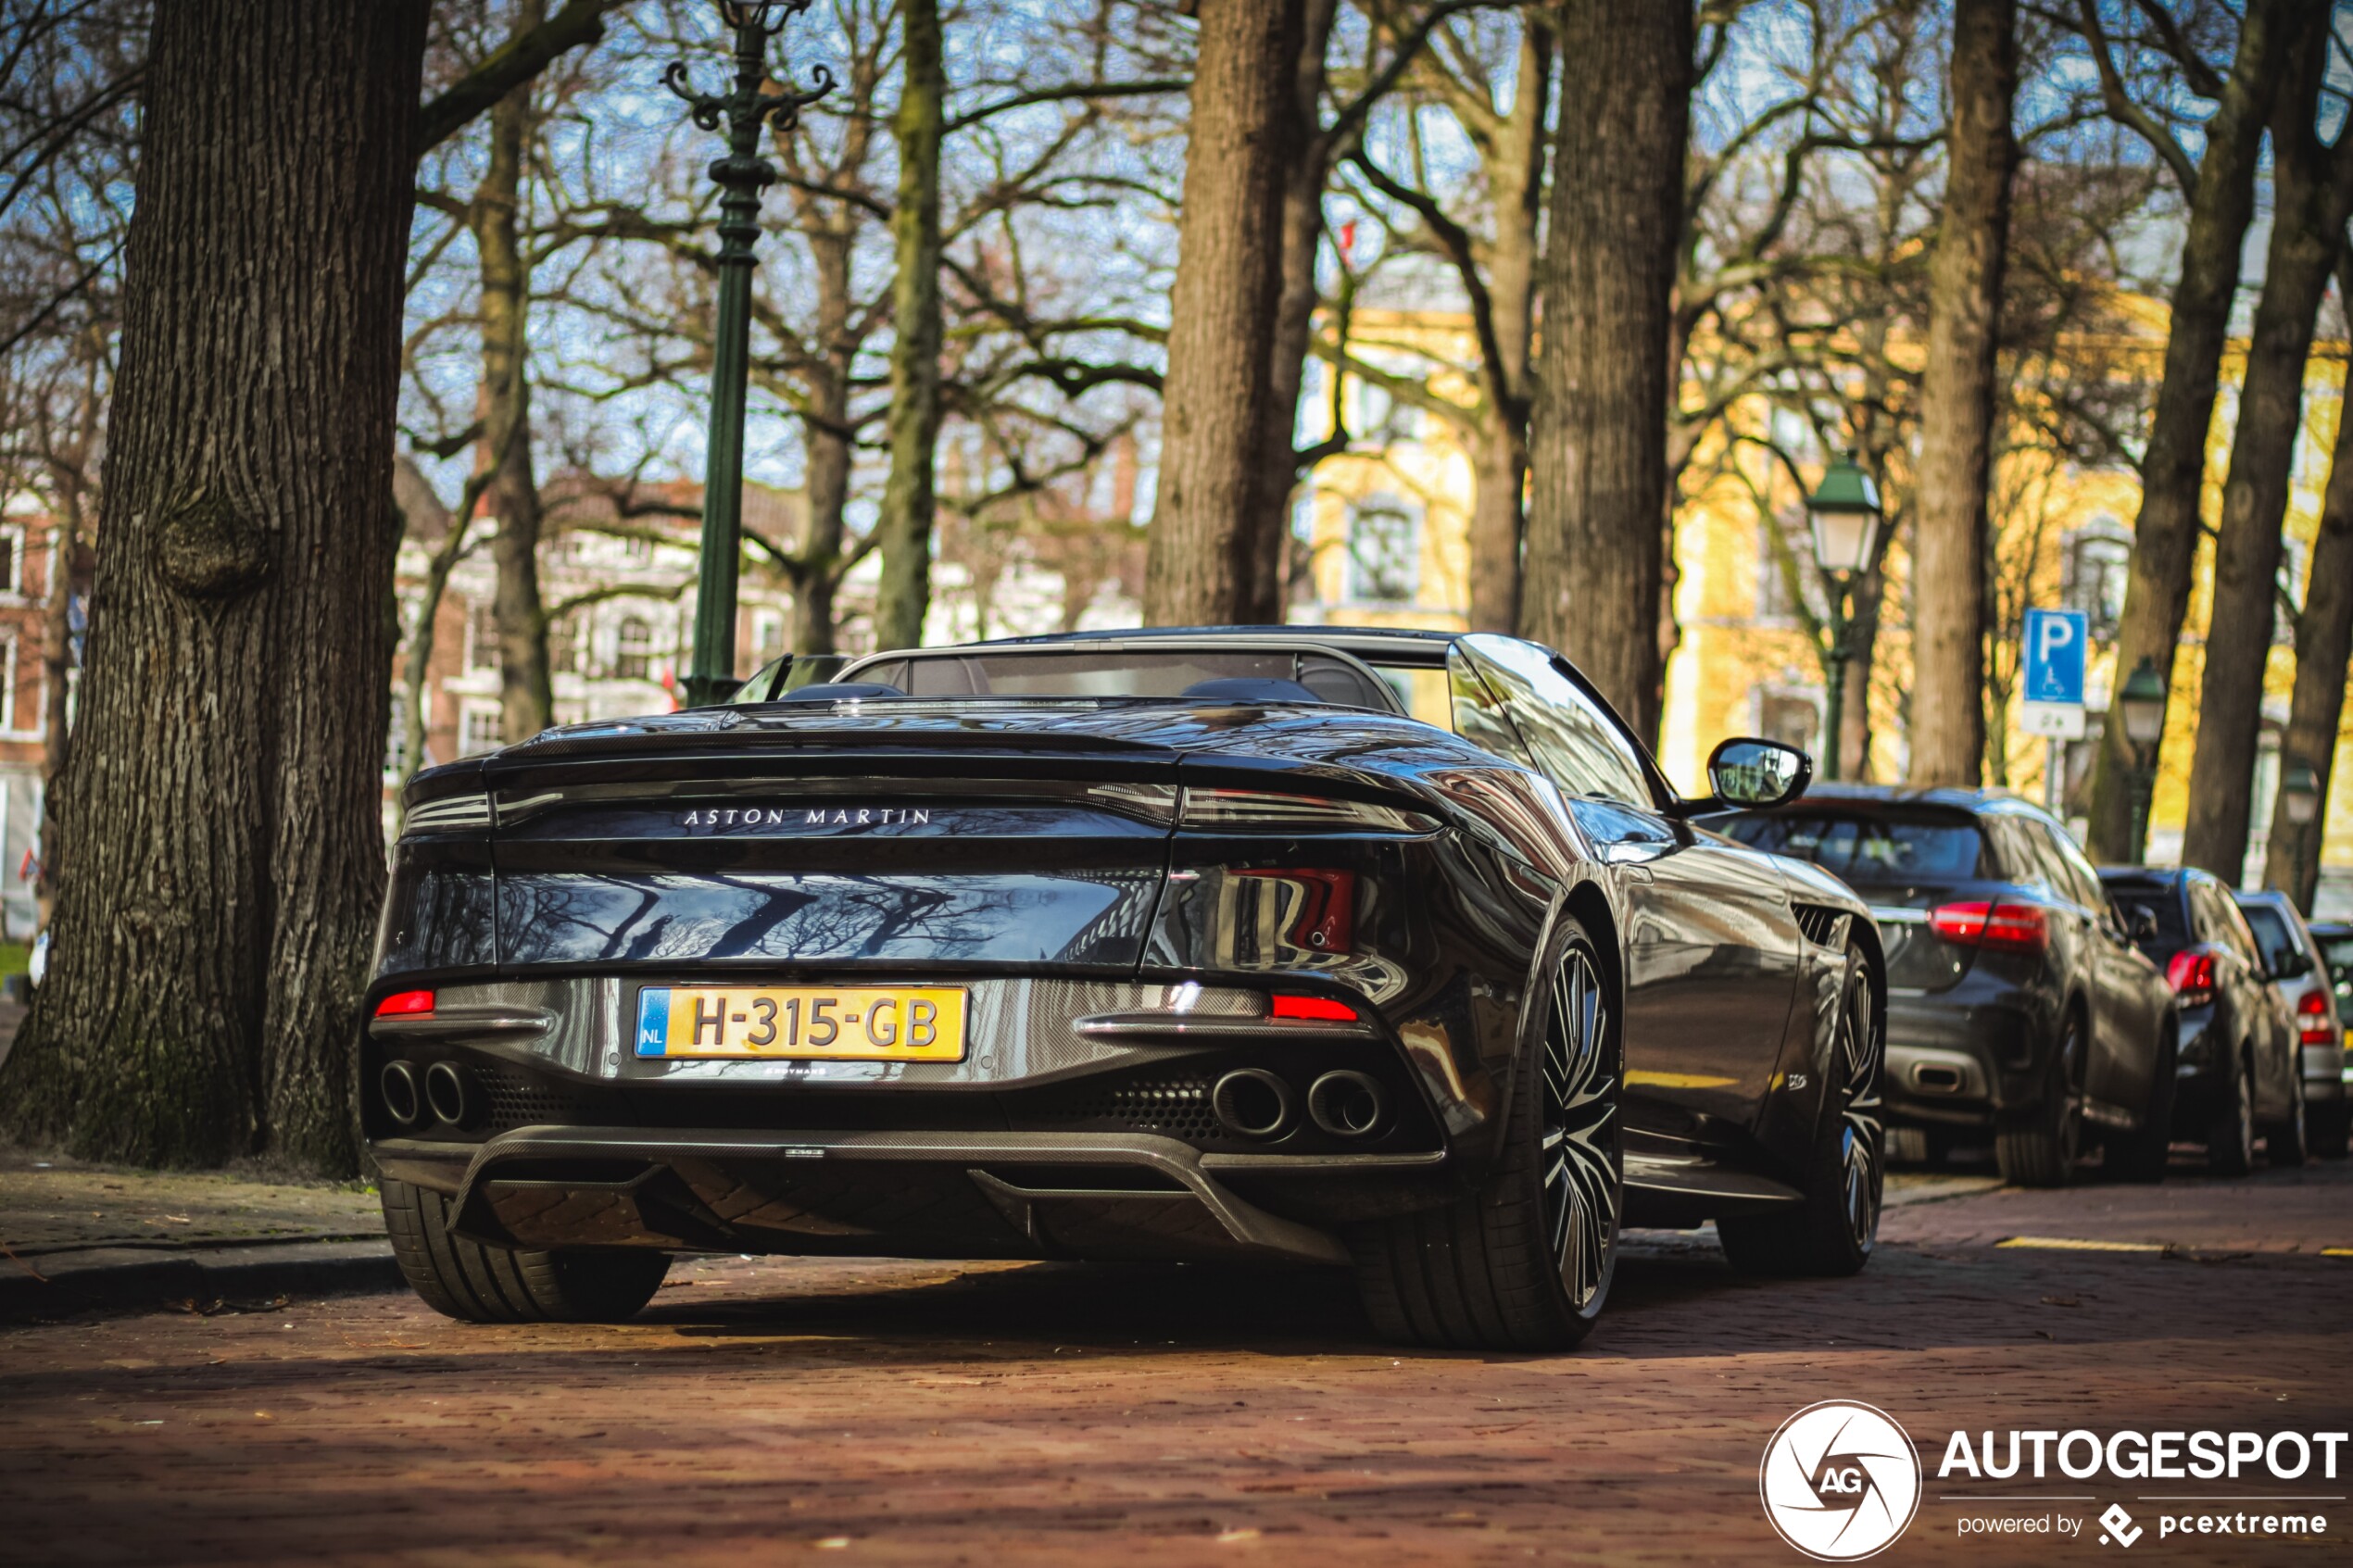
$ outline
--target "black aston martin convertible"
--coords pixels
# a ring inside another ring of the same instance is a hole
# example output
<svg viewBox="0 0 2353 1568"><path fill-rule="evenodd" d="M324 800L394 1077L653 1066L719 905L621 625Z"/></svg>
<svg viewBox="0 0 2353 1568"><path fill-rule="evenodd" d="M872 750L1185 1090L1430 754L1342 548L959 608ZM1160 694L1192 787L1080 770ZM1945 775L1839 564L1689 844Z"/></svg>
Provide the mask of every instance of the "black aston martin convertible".
<svg viewBox="0 0 2353 1568"><path fill-rule="evenodd" d="M1577 1343L1604 1305L1623 1225L1716 1225L1731 1261L1755 1272L1850 1273L1872 1250L1881 1200L1882 953L1865 905L1818 868L1751 850L1692 825L1693 814L1794 797L1811 771L1804 754L1765 740L1728 740L1710 760L1711 797L1685 800L1579 673L1546 648L1503 636L1286 627L1086 634L885 653L775 698L563 729L418 776L408 792L360 1048L364 1120L400 1265L429 1304L466 1320L614 1319L640 1308L677 1251L1014 1258L1258 1260L1353 1267L1381 1332L1433 1345L1536 1348Z"/></svg>

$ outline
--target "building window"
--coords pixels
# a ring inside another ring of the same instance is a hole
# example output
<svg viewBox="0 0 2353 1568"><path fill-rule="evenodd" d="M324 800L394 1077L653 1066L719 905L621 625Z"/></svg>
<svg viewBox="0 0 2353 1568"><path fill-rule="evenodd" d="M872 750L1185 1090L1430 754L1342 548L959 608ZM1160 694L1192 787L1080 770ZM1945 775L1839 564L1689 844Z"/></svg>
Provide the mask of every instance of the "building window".
<svg viewBox="0 0 2353 1568"><path fill-rule="evenodd" d="M1816 737L1821 720L1820 695L1815 691L1766 688L1757 693L1758 713L1757 734L1813 753L1816 748Z"/></svg>
<svg viewBox="0 0 2353 1568"><path fill-rule="evenodd" d="M1359 503L1352 511L1349 537L1349 596L1358 602L1411 603L1417 595L1419 572L1419 519L1404 504L1393 497L1377 496Z"/></svg>
<svg viewBox="0 0 2353 1568"><path fill-rule="evenodd" d="M623 620L618 629L614 674L621 679L643 680L648 678L652 643L652 627L641 618L632 616Z"/></svg>
<svg viewBox="0 0 2353 1568"><path fill-rule="evenodd" d="M1797 521L1797 532L1793 533L1786 519L1761 520L1757 531L1755 618L1766 621L1793 621L1797 615L1800 602L1793 591L1789 566L1802 561L1811 546L1802 516ZM1775 531L1779 530L1781 548L1776 549ZM1785 552L1793 558L1789 563L1780 558Z"/></svg>
<svg viewBox="0 0 2353 1568"><path fill-rule="evenodd" d="M499 670L501 666L498 633L494 605L488 599L472 603L469 611L465 669L470 672Z"/></svg>
<svg viewBox="0 0 2353 1568"><path fill-rule="evenodd" d="M568 614L552 618L547 626L547 656L550 673L577 672L580 667L580 626L577 615Z"/></svg>
<svg viewBox="0 0 2353 1568"><path fill-rule="evenodd" d="M396 685L392 693L384 774L388 783L397 783L404 774L403 745L409 704L409 692Z"/></svg>
<svg viewBox="0 0 2353 1568"><path fill-rule="evenodd" d="M26 537L24 529L18 524L0 526L0 593L19 594L25 593L24 564Z"/></svg>
<svg viewBox="0 0 2353 1568"><path fill-rule="evenodd" d="M0 730L14 732L19 731L18 715L19 683L18 678L18 637L11 632L0 637Z"/></svg>
<svg viewBox="0 0 2353 1568"><path fill-rule="evenodd" d="M2131 536L2115 519L2102 514L2070 539L2064 562L2062 596L2066 607L2086 614L2092 637L2098 641L2113 640L2121 617L2129 572Z"/></svg>
<svg viewBox="0 0 2353 1568"><path fill-rule="evenodd" d="M754 610L751 621L753 648L751 662L753 668L758 669L781 657L786 651L786 618L782 610L768 608Z"/></svg>
<svg viewBox="0 0 2353 1568"><path fill-rule="evenodd" d="M501 710L495 705L471 703L463 709L460 721L459 756L472 756L497 749L501 746Z"/></svg>

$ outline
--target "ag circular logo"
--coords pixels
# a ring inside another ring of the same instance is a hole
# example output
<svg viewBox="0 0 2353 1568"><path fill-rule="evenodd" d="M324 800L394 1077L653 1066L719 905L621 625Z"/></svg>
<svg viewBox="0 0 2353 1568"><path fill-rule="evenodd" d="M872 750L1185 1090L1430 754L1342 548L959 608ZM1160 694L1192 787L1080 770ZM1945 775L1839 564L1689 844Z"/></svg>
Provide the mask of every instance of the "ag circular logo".
<svg viewBox="0 0 2353 1568"><path fill-rule="evenodd" d="M1768 1518L1788 1545L1819 1562L1852 1562L1873 1556L1898 1538L1915 1515L1922 1492L1922 1470L1909 1436L1896 1422L1871 1405L1831 1399L1806 1407L1786 1421L1768 1442L1760 1469L1760 1494Z"/></svg>

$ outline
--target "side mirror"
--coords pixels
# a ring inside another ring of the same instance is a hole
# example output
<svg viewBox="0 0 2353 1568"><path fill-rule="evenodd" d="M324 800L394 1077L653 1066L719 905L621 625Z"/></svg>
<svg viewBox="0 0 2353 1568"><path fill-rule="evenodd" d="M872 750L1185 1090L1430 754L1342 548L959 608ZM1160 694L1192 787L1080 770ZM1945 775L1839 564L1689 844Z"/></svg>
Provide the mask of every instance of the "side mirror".
<svg viewBox="0 0 2353 1568"><path fill-rule="evenodd" d="M1707 763L1708 779L1718 803L1749 809L1778 807L1802 795L1812 777L1812 762L1806 753L1793 746L1764 738L1727 739L1716 747Z"/></svg>
<svg viewBox="0 0 2353 1568"><path fill-rule="evenodd" d="M2312 964L2309 956L2300 951L2291 950L2280 955L2270 972L2269 979L2277 982L2290 981L2301 978L2311 972Z"/></svg>

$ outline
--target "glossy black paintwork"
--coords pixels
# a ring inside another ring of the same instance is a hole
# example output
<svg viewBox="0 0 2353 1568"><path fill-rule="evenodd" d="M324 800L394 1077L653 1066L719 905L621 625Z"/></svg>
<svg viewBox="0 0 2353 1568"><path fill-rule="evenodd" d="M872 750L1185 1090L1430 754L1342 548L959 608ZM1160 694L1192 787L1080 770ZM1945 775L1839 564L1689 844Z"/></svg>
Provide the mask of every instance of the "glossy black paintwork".
<svg viewBox="0 0 2353 1568"><path fill-rule="evenodd" d="M1806 943L1792 910L1790 867L1679 822L1654 764L1640 757L1644 802L1573 799L1524 752L1509 758L1402 715L1303 704L883 702L738 706L553 731L530 744L419 776L410 807L484 791L497 806L496 828L403 839L380 954L379 989L436 978L746 974L797 980L1009 973L1244 984L1363 998L1381 1046L1404 1066L1450 1158L1442 1182L1384 1176L1409 1201L1430 1201L1480 1172L1542 1017L1535 1007L1575 919L1587 928L1624 988L1631 1153L1700 1167L1724 1162L1793 1180L1818 1121L1831 1010L1847 956ZM1156 800L1189 785L1317 795L1416 810L1442 824L1434 833L1178 833ZM1876 960L1876 934L1850 892L1798 874L1805 897L1851 914L1851 938ZM1476 646L1431 638L1428 657L1478 680ZM1087 797L1097 788L1142 791L1143 805Z"/></svg>

